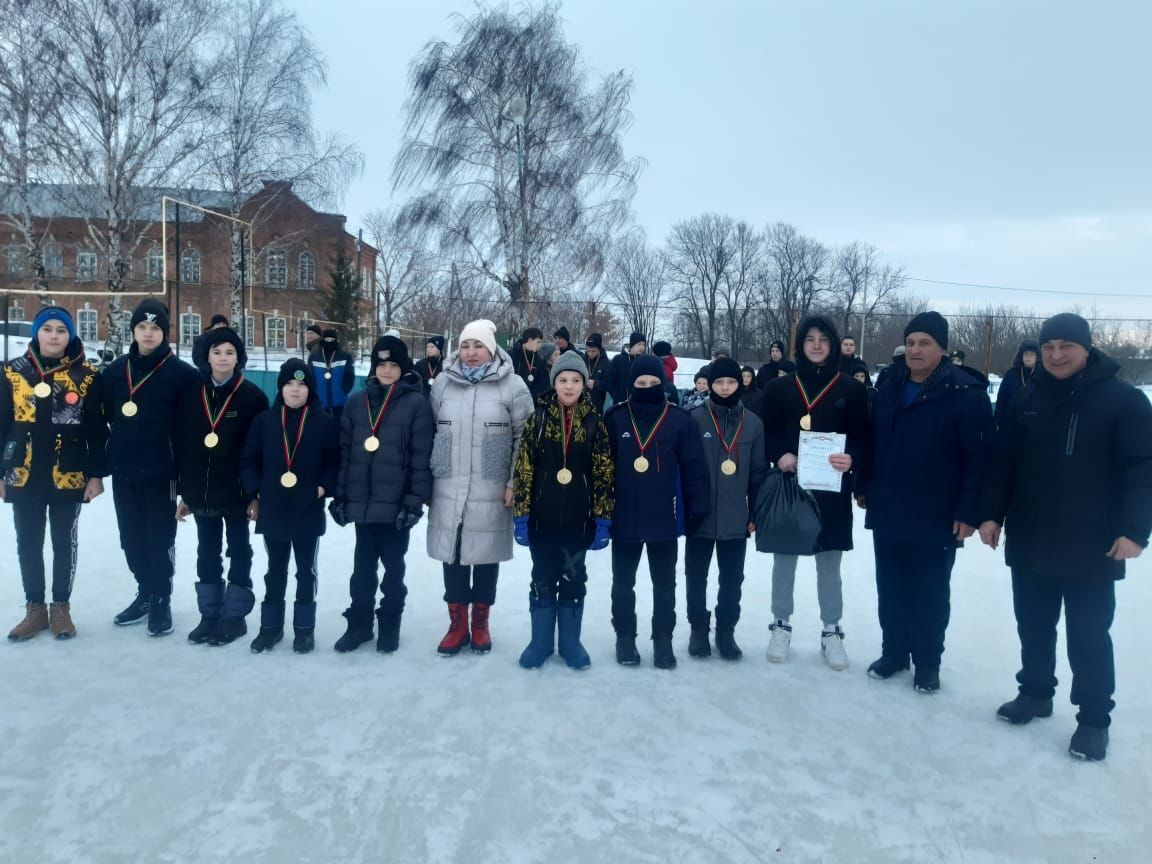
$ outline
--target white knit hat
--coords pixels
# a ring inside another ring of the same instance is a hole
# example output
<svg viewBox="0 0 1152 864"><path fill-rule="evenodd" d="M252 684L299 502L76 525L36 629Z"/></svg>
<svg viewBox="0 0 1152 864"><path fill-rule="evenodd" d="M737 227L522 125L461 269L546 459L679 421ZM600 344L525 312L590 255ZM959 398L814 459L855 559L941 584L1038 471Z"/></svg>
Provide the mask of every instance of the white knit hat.
<svg viewBox="0 0 1152 864"><path fill-rule="evenodd" d="M467 340L476 340L485 346L494 357L497 352L497 348L495 336L496 332L496 325L488 319L481 319L468 323L461 332L459 342L461 343Z"/></svg>

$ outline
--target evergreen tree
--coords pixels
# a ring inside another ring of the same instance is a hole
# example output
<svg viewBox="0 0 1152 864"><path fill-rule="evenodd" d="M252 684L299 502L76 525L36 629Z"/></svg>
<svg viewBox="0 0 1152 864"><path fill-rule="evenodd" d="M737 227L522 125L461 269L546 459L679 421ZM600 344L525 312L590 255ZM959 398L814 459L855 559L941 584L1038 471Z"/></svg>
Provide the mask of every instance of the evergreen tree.
<svg viewBox="0 0 1152 864"><path fill-rule="evenodd" d="M355 260L349 257L341 243L330 260L329 277L329 286L325 294L323 312L323 319L342 325L340 339L343 347L355 356L359 353L360 331L360 280L356 270Z"/></svg>

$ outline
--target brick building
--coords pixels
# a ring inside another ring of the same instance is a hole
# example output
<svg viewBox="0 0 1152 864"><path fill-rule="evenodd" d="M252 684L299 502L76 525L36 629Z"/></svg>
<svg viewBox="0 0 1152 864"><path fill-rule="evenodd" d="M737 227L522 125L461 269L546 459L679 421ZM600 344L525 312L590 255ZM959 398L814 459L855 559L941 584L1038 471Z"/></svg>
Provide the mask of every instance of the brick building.
<svg viewBox="0 0 1152 864"><path fill-rule="evenodd" d="M377 250L345 231L345 216L316 211L294 194L290 183L271 181L242 205L239 218L254 224L244 303L246 320L238 323L250 346L296 354L301 347L303 326L321 318L331 272L339 249L360 274L361 313L357 322L343 322L349 336L359 329L371 333ZM125 285L127 291L155 291L171 309L172 341L187 349L215 313L230 315L229 277L232 259L229 221L211 215L229 213L226 193L201 190L153 190L125 236L144 235L133 254ZM44 185L36 187L33 206L35 236L39 237L52 300L72 311L85 343L104 342L110 325L106 292L106 254L89 235L89 222L99 230L106 224L91 196L74 187ZM31 320L41 305L36 295L8 293L32 287L23 239L5 212L6 191L0 188L0 294L6 295L8 320ZM176 211L170 202L167 211L167 286L162 245L161 198L165 195L187 201L210 212L180 207L179 247L176 240ZM131 310L141 297L124 297L124 309ZM128 340L126 311L120 323Z"/></svg>

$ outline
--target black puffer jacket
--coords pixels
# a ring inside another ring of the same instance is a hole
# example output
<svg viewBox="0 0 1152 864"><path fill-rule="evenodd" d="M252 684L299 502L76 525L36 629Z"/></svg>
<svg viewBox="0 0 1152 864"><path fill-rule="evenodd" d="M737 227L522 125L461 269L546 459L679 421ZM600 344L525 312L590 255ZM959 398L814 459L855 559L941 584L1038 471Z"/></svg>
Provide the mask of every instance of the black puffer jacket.
<svg viewBox="0 0 1152 864"><path fill-rule="evenodd" d="M127 354L118 358L101 373L105 403L105 415L110 425L106 465L111 474L168 481L177 477L172 443L179 400L184 390L199 381L199 374L192 366L173 356L168 344L163 344L147 357L141 357L134 342ZM138 412L130 418L121 413L123 405L130 400L127 373L130 365L133 384L140 387L132 398Z"/></svg>
<svg viewBox="0 0 1152 864"><path fill-rule="evenodd" d="M177 421L173 442L177 471L177 489L184 503L195 513L226 513L243 510L249 499L242 487L240 475L241 454L251 425L257 416L268 409L267 397L258 386L244 379L238 370L229 382L219 387L213 386L209 372L203 371L200 382L184 388L177 407ZM206 399L214 417L221 414L215 430L218 440L216 447L208 448L203 441L212 430L204 405Z"/></svg>
<svg viewBox="0 0 1152 864"><path fill-rule="evenodd" d="M393 523L402 507L417 512L432 498L432 478L430 463L435 427L434 414L420 384L406 375L391 387L395 390L377 431L381 447L372 453L364 449L364 442L371 434L370 410L375 417L387 395L387 390L371 377L367 379L365 388L351 396L341 419L341 455L336 497L346 501L348 518L357 523Z"/></svg>
<svg viewBox="0 0 1152 864"><path fill-rule="evenodd" d="M601 349L595 361L584 355L588 369L588 380L593 385L588 391L592 401L599 412L603 413L608 393L607 386L607 376L611 361Z"/></svg>
<svg viewBox="0 0 1152 864"><path fill-rule="evenodd" d="M1006 559L1009 566L1032 569L1047 577L1073 579L1122 579L1126 565L1105 556L1116 539L1123 536L1146 547L1152 527L1152 405L1145 394L1118 379L1119 364L1093 349L1087 368L1069 380L1057 381L1040 368L1029 385L1017 395L999 432L996 454L985 489L982 517L1005 525Z"/></svg>
<svg viewBox="0 0 1152 864"><path fill-rule="evenodd" d="M318 395L312 392L302 434L299 429L305 408L288 409L279 395L272 407L255 418L249 431L241 458L241 477L246 497L259 499L259 510L255 532L269 537L286 539L302 536L319 536L325 533L327 519L324 510L324 499L317 494L320 487L330 496L336 489L340 459L338 422L321 408ZM279 479L289 469L284 452L285 436L293 453L291 469L298 479L296 485L290 488L283 487Z"/></svg>

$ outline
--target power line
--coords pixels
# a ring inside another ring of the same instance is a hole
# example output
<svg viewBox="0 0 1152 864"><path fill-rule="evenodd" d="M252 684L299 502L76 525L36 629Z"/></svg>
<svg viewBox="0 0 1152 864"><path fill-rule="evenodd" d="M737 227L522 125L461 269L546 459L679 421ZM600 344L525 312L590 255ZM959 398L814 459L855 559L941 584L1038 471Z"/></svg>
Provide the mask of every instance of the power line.
<svg viewBox="0 0 1152 864"><path fill-rule="evenodd" d="M906 281L965 287L1026 293L1065 295L1084 297L1130 298L1137 299L1149 299L1149 294L1117 293L1095 293L1085 294L1085 292L1050 289L1036 289L974 283L969 283L914 277L905 277Z"/></svg>

